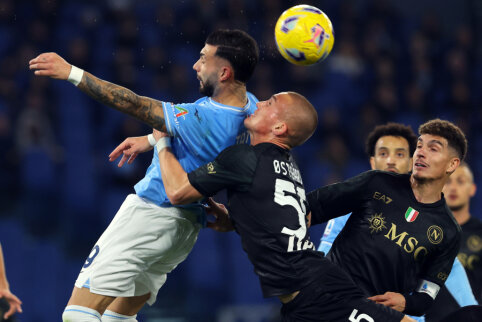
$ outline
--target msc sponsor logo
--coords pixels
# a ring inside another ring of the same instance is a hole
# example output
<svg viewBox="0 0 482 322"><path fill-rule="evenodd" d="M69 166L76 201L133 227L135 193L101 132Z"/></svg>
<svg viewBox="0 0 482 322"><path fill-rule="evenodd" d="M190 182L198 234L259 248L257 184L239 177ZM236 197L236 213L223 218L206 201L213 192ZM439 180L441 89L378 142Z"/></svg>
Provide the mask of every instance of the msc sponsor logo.
<svg viewBox="0 0 482 322"><path fill-rule="evenodd" d="M466 270L472 270L476 269L477 265L480 261L480 257L478 255L474 254L470 255L465 253L459 253L457 256L457 257Z"/></svg>
<svg viewBox="0 0 482 322"><path fill-rule="evenodd" d="M414 259L417 260L423 256L427 255L428 251L425 247L421 246L417 246L419 242L415 237L409 236L408 232L402 232L397 235L397 227L393 222L389 231L383 236L394 242L407 253L413 253Z"/></svg>
<svg viewBox="0 0 482 322"><path fill-rule="evenodd" d="M375 192L373 196L373 199L381 201L387 204L391 203L393 200L393 199L379 192Z"/></svg>
<svg viewBox="0 0 482 322"><path fill-rule="evenodd" d="M429 240L432 244L439 244L443 239L443 231L439 226L433 225L429 227L427 231L427 236Z"/></svg>
<svg viewBox="0 0 482 322"><path fill-rule="evenodd" d="M385 219L382 215L382 213L378 214L375 214L371 216L368 220L370 224L370 233L379 232L383 229L388 227L385 226L386 222Z"/></svg>

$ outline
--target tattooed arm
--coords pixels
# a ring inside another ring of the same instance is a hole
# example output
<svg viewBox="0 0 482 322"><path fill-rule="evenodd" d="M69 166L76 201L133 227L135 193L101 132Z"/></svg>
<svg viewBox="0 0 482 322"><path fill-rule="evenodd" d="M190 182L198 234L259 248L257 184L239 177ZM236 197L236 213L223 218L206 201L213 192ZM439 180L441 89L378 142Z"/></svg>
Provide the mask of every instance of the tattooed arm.
<svg viewBox="0 0 482 322"><path fill-rule="evenodd" d="M117 110L130 115L136 118L152 127L166 132L166 128L161 101L138 95L126 88L100 79L87 72L84 71L82 79L78 86L78 88L92 98ZM72 66L56 53L43 53L29 62L30 69L35 70L34 74L38 76L47 76L57 79L67 80Z"/></svg>

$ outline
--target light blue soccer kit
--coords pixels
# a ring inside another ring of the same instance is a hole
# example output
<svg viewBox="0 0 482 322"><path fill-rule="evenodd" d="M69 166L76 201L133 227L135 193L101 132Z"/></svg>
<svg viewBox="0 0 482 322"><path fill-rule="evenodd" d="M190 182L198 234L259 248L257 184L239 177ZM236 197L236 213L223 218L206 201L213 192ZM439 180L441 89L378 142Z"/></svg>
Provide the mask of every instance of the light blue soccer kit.
<svg viewBox="0 0 482 322"><path fill-rule="evenodd" d="M248 93L248 102L244 108L224 105L214 101L209 97L204 97L191 104L175 104L163 102L163 107L167 131L172 136L171 143L173 152L186 172L192 171L205 164L214 160L223 149L236 143L249 143L249 135L244 127L243 122L246 117L254 112L258 101L253 94ZM166 194L162 181L158 155L155 150L151 165L147 170L146 176L134 186L137 195L148 200L160 206L171 206ZM200 204L191 204L184 207L200 207Z"/></svg>
<svg viewBox="0 0 482 322"><path fill-rule="evenodd" d="M465 271L459 260L456 257L450 274L445 283L448 290L460 306L476 305L478 304L474 296ZM345 226L351 214L348 214L343 216L332 219L328 221L318 249L326 254L329 252L335 239ZM411 316L419 322L424 322L426 318Z"/></svg>
<svg viewBox="0 0 482 322"><path fill-rule="evenodd" d="M182 206L172 206L168 199L163 185L157 149L154 149L153 158L144 178L134 186L136 193L128 196L108 227L99 239L81 271L75 285L79 287L89 288L92 293L116 297L126 297L152 294L147 303L152 305L155 301L158 290L164 284L167 274L186 258L194 245L200 228L204 225L206 220L204 211L200 202ZM215 159L218 154L226 148L237 143L248 143L249 137L243 123L245 118L255 112L257 100L252 94L248 93L248 103L243 107L235 107L221 104L208 97L204 97L191 104L175 104L163 102L163 108L167 131L171 137L172 151L187 173ZM73 308L66 307L66 312Z"/></svg>

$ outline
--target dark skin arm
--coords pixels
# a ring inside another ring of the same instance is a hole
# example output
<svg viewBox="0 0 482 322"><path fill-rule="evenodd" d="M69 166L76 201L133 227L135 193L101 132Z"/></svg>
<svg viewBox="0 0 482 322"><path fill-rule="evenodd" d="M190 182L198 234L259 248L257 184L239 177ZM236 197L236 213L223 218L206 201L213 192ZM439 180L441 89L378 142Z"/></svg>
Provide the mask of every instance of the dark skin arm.
<svg viewBox="0 0 482 322"><path fill-rule="evenodd" d="M165 121L161 101L138 95L126 88L100 79L85 71L79 84L78 88L92 98L117 110L132 116L154 128L164 131L166 131ZM56 53L44 53L29 61L29 68L35 71L34 74L38 76L47 76L56 79L67 80L69 76L72 66Z"/></svg>

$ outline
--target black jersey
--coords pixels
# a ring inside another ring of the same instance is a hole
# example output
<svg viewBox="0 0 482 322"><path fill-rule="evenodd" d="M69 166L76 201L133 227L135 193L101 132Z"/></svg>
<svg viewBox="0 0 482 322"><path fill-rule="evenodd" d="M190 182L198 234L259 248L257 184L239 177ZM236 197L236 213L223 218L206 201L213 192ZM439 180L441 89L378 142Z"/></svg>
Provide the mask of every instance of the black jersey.
<svg viewBox="0 0 482 322"><path fill-rule="evenodd" d="M425 322L435 322L440 321L447 316L452 313L458 310L460 306L455 299L448 290L445 284L441 289L436 298L433 304L427 311L425 315Z"/></svg>
<svg viewBox="0 0 482 322"><path fill-rule="evenodd" d="M465 269L474 294L478 302L482 304L482 222L472 216L466 223L461 226L462 230L462 242L458 257Z"/></svg>
<svg viewBox="0 0 482 322"><path fill-rule="evenodd" d="M255 272L259 277L264 297L271 297L291 293L304 287L320 276L325 266L319 264L325 261L322 253L317 252L307 233L306 218L306 196L299 170L289 151L270 143L262 143L255 146L237 145L227 148L212 162L188 174L189 181L203 196L211 196L220 190L226 188L228 192L228 209L235 228L241 238L242 245L254 267Z"/></svg>
<svg viewBox="0 0 482 322"><path fill-rule="evenodd" d="M409 175L377 171L369 171L343 182L323 187L308 194L308 199L312 212L312 223L316 224L352 212L344 228L335 240L327 257L348 272L355 282L360 287L369 295L382 294L389 291L405 294L416 290L417 286L422 290L430 284L417 285L418 280L422 279L442 286L449 274L460 246L460 228L445 203L444 198L432 204L425 204L417 201L411 188Z"/></svg>

